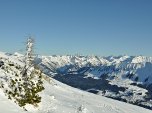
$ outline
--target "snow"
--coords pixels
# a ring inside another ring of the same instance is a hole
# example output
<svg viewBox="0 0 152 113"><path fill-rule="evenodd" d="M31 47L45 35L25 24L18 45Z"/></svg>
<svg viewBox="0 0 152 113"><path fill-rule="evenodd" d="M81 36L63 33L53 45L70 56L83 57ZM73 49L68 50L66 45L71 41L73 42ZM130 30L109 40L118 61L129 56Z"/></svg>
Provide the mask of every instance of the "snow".
<svg viewBox="0 0 152 113"><path fill-rule="evenodd" d="M45 82L45 89L41 94L42 98L42 102L40 104L38 108L34 108L30 106L26 106L26 109L29 111L25 111L17 106L16 104L11 101L7 99L3 92L0 89L0 109L2 113L152 113L152 111L136 106L125 103L110 99L100 96L96 95L76 89L59 82L55 80L52 80L58 85L54 85L47 83L49 82Z"/></svg>
<svg viewBox="0 0 152 113"><path fill-rule="evenodd" d="M26 112L21 108L15 104L13 104L15 103L9 100L8 99L4 94L2 90L0 88L0 113L28 113Z"/></svg>
<svg viewBox="0 0 152 113"><path fill-rule="evenodd" d="M43 56L40 64L46 66L47 68L51 70L46 70L46 73L49 74L50 72L51 71L57 73L61 72L61 74L66 74L70 72L75 72L79 71L79 69L86 67L88 68L89 67L90 69L81 71L83 73L84 71L86 76L87 75L88 77L92 76L92 78L101 78L99 77L103 74L107 74L116 76L119 75L123 77L125 74L126 73L131 73L135 75L131 80L134 81L137 76L138 78L138 82L142 82L143 84L151 84L152 82L152 57L140 56L126 56L128 55L115 57L113 56L106 57L90 56L69 56L71 55L63 56L55 55L53 56ZM147 82L145 83L145 80L148 78ZM120 74L123 73L124 73L124 74Z"/></svg>
<svg viewBox="0 0 152 113"><path fill-rule="evenodd" d="M26 105L25 107L28 111L25 111L17 105L11 100L8 100L4 93L2 89L0 89L0 113L152 113L152 111L150 110L126 103L110 99L107 98L100 95L97 95L93 94L71 87L53 79L48 78L46 78L51 80L44 80L44 85L45 89L40 95L42 96L42 100L38 107L36 108L30 105ZM51 62L55 62L54 59L55 59L58 65L58 68L63 66L66 64L75 64L75 62L80 63L77 65L82 66L86 65L89 61L90 64L92 61L92 65L99 65L96 60L98 58L86 57L79 57L65 56L52 56L50 57L42 57L43 61L45 60L45 62L50 62L50 59L54 61ZM116 84L119 86L125 86L132 82L128 79L124 79L121 75L126 73L127 72L122 70L112 82L111 80L111 84ZM114 61L103 60L104 58L101 60L107 63L103 65L109 65L109 61L118 64L124 63L124 65L128 65L128 61L133 61L127 56L123 56L125 57L113 58ZM8 58L13 62L21 65L22 67L23 63L17 59L14 55L9 56L2 52L0 52L0 57L3 57L3 60ZM147 92L145 89L134 87L130 85L130 89L127 90L126 93L129 93L129 91L136 91L133 93L141 93L142 91L142 97ZM11 70L17 71L12 67L9 74L3 71L5 70L0 69L0 82L4 82L3 81L6 76L11 76ZM98 77L98 73L96 69L94 72L89 72L95 75L96 73ZM110 95L113 93L109 92L105 92L108 94L106 95ZM75 58L71 61L71 58ZM120 59L117 62L116 59ZM135 98L139 99L137 98L135 94ZM7 60L4 61L7 63ZM139 64L136 65L140 65L141 61ZM148 66L146 65L141 65L144 66ZM99 72L101 75L100 71ZM112 73L115 74L117 73Z"/></svg>

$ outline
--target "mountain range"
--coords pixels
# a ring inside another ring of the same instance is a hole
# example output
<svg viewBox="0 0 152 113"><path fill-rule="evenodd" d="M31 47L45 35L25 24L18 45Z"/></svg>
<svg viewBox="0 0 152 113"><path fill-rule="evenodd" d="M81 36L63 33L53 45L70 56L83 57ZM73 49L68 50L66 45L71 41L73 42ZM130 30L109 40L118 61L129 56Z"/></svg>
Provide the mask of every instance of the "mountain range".
<svg viewBox="0 0 152 113"><path fill-rule="evenodd" d="M81 89L82 90L93 93L102 98L103 96L121 101L129 103L143 107L152 110L152 57L140 56L120 56L114 57L116 56L111 56L105 57L95 56L65 55L64 56L58 55L54 55L50 56L37 56L35 59L35 64L39 66L42 71L49 77L50 77L55 81L60 84L62 84L60 82L64 83L66 87L73 86L69 88L71 89L72 87L76 88L75 90ZM24 55L17 53L12 54L1 52L0 53L0 59L5 63L22 66L24 61Z"/></svg>

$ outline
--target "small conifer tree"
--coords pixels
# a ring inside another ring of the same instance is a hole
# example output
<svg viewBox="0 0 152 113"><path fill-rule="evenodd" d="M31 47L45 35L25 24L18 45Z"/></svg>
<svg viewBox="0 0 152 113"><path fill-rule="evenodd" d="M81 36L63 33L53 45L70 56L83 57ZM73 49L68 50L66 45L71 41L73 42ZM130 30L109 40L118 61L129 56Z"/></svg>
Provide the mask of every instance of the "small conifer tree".
<svg viewBox="0 0 152 113"><path fill-rule="evenodd" d="M37 94L40 92L43 90L44 90L42 78L42 73L37 67L36 69L34 63L34 59L33 50L34 42L32 38L28 38L27 43L25 59L25 66L24 66L22 71L20 75L15 74L15 77L11 78L9 81L9 87L6 91L7 95L8 93L8 98L11 99L15 100L15 101L19 106L23 107L27 104L32 104L30 105L38 106L38 103L42 102L41 101L41 97Z"/></svg>

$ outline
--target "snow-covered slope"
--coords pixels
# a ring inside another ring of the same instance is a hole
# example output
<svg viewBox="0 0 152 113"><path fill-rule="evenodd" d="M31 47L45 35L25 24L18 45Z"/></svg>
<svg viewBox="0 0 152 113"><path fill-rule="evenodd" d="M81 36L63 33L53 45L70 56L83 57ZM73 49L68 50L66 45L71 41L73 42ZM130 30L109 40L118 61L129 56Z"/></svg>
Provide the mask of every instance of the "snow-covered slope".
<svg viewBox="0 0 152 113"><path fill-rule="evenodd" d="M121 102L110 99L100 96L76 89L64 84L57 81L48 77L45 78L48 78L44 80L44 84L45 90L40 94L42 97L42 101L37 108L33 108L32 106L26 106L27 111L25 111L17 105L11 100L8 100L6 95L4 94L3 89L4 88L0 88L0 112L5 113L106 113L134 113L151 113L151 111L146 109L131 105ZM12 73L17 72L22 68L19 68L23 66L22 59L17 57L21 57L23 56L18 54L14 55L9 55L4 53L0 53L1 61L3 61L5 65L0 68L0 83L4 85L7 85L7 80L8 76L12 76L13 78ZM3 67L8 67L6 68Z"/></svg>
<svg viewBox="0 0 152 113"><path fill-rule="evenodd" d="M46 90L44 91L42 95L43 95L42 105L41 106L40 111L44 113L84 113L124 113L137 113L135 112L142 113L151 113L152 111L147 110L136 106L131 105L121 102L110 99L100 96L96 95L86 92L75 89L59 82L54 80L54 81L56 84L57 85L53 86L47 83L45 85Z"/></svg>
<svg viewBox="0 0 152 113"><path fill-rule="evenodd" d="M27 108L27 111L25 111L17 106L16 104L9 100L7 98L4 94L0 88L0 112L3 113L152 113L152 111L136 106L121 102L103 97L79 90L71 87L52 79L52 82L49 83L45 81L44 86L45 86L45 90L41 93L42 98L42 102L40 103L38 108L33 108L29 106L25 107Z"/></svg>
<svg viewBox="0 0 152 113"><path fill-rule="evenodd" d="M138 56L120 56L116 57L112 56L107 57L89 56L61 56L55 55L53 56L43 56L40 58L42 62L39 62L40 67L42 68L43 72L51 76L53 75L54 78L58 80L74 87L89 91L98 94L102 95L119 100L123 101L142 106L147 108L152 109L152 57Z"/></svg>
<svg viewBox="0 0 152 113"><path fill-rule="evenodd" d="M142 106L147 108L152 109L152 79L151 81L152 75L151 76L152 70L152 57L134 56L123 56L115 57L111 56L109 57L87 56L62 56L54 55L52 56L46 56L38 57L35 61L41 68L44 73L55 78L55 79L77 88L91 92L95 93L102 96L100 97L92 94L75 89L54 80L57 85L58 86L45 83L46 90L42 93L43 97L43 101L39 108L39 111L34 111L41 113L42 111L47 113L47 109L51 113L63 113L57 110L63 109L68 110L64 112L67 113L68 111L71 113L79 112L75 110L84 108L83 107L90 111L86 113L94 113L111 112L110 109L118 113L120 112L115 109L120 109L121 113L125 113L126 109L131 109L125 106L132 106L127 104L122 104L121 102L115 101L101 97L105 96L119 100L131 103ZM6 66L10 67L9 69L14 71L18 71L23 65L24 59L23 55L19 54L20 53L11 54L0 52L0 60L4 62ZM6 72L1 68L0 75L0 80L3 81L6 75L9 76L14 72ZM114 106L109 103L121 103L118 105ZM136 113L136 109L135 107L135 111L129 113ZM89 99L88 95L91 95ZM116 107L116 106L120 106L120 108ZM137 112L142 111L141 109Z"/></svg>

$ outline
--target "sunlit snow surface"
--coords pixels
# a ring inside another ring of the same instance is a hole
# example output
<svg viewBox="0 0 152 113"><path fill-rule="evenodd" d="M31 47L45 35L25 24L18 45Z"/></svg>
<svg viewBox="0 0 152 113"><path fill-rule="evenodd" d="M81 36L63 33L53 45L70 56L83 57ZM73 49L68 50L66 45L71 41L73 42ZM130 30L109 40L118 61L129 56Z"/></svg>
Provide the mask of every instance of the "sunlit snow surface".
<svg viewBox="0 0 152 113"><path fill-rule="evenodd" d="M117 101L100 96L96 95L76 89L61 83L57 81L53 80L53 83L53 84L50 84L46 82L45 83L45 89L41 94L42 98L42 102L40 104L38 108L33 108L29 106L26 107L28 111L24 111L16 105L16 104L9 100L7 98L1 90L0 93L0 109L1 113L152 113L152 111L139 107L135 106L125 103ZM55 85L53 85L54 84L55 83Z"/></svg>
<svg viewBox="0 0 152 113"><path fill-rule="evenodd" d="M110 99L97 95L92 94L87 92L76 89L52 79L50 82L44 81L45 90L40 94L42 97L42 101L39 105L39 107L35 108L33 106L27 105L26 107L27 111L25 111L17 105L12 101L7 99L7 95L6 97L1 88L0 90L0 113L152 113L152 111L136 106L125 103ZM93 57L70 57L65 56L61 58L59 56L54 58L52 59L56 59L57 66L63 66L67 63L70 64L77 62L79 66L82 66L88 63L88 62L93 64L94 65L98 65L102 64L106 65L117 64L119 68L120 67L126 66L130 67L130 62L133 62L133 66L131 65L133 69L137 68L141 66L150 65L145 63L147 62L147 57L137 58L132 58L135 60L131 60L129 56L124 56L120 58L112 58L112 57L109 59ZM5 58L6 63L8 60L23 66L22 59L23 56L17 53L14 55L9 56L8 54L2 52L1 51L0 56L1 57ZM120 76L119 76L110 84L116 84L121 86L127 84L132 81L127 79L122 83L121 84L120 79L124 79ZM6 86L7 82L3 81L6 76L11 76L11 73L7 74L9 73L4 72L4 70L0 69L0 83L1 81L5 83ZM48 58L44 57L43 60L48 60ZM151 62L151 58L148 58L148 61ZM13 68L15 71L19 71ZM142 59L142 65L141 63L140 65L141 61ZM135 64L138 63L138 65ZM50 58L49 61L50 63ZM99 62L100 59L100 63Z"/></svg>

